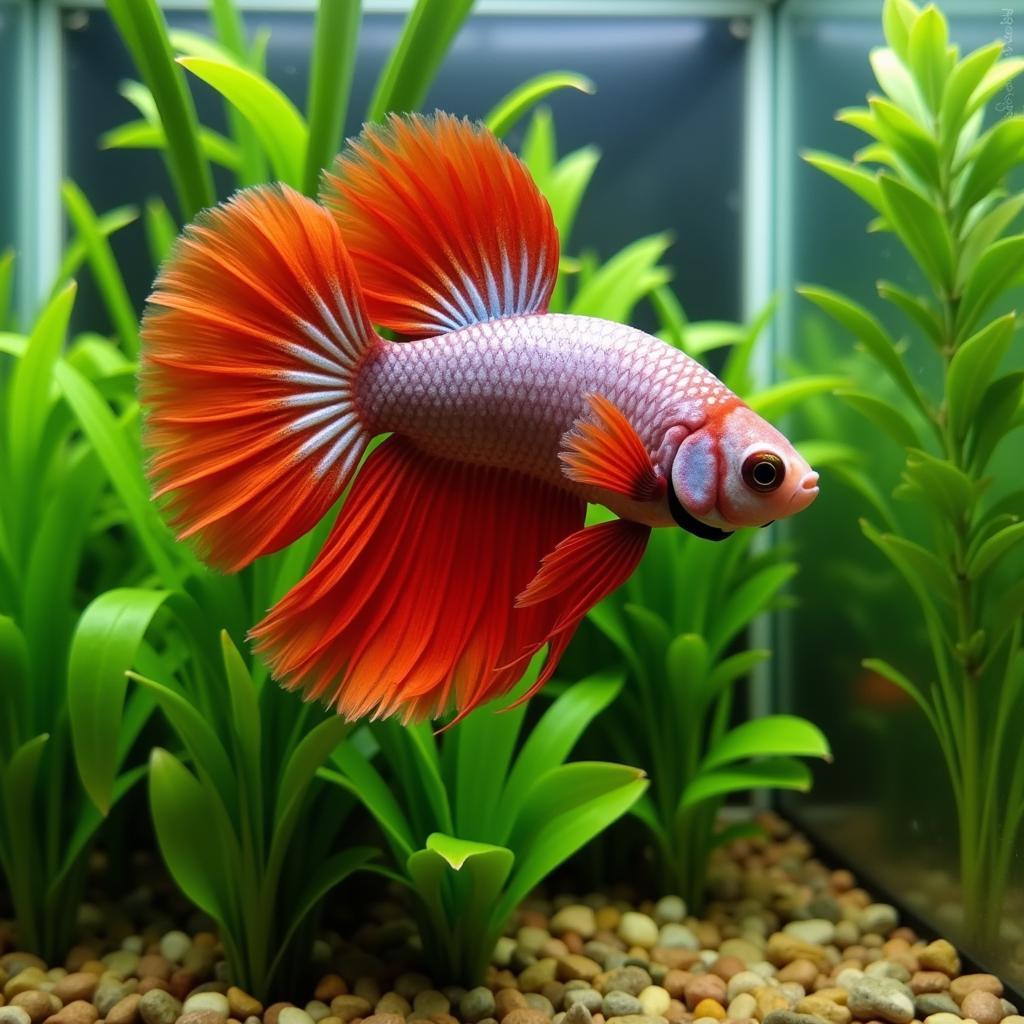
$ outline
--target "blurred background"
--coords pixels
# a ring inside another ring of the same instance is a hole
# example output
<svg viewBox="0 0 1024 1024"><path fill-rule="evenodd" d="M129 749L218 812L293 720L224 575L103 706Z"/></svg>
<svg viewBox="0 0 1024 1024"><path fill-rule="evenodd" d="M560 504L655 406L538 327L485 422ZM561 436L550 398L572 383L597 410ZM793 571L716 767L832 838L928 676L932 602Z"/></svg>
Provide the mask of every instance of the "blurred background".
<svg viewBox="0 0 1024 1024"><path fill-rule="evenodd" d="M558 67L588 75L598 86L593 97L566 90L550 98L561 152L595 144L603 155L576 224L575 242L605 259L637 236L668 229L675 240L664 261L672 269L675 289L691 319L747 320L774 295L779 305L758 368L761 382L801 372L846 372L869 389L888 389L841 336L793 293L796 283L810 281L842 290L899 330L873 288L879 277L914 286L904 256L887 235L866 233L867 209L837 184L800 161L801 150L819 148L848 156L861 142L853 130L833 120L835 110L859 103L872 84L868 50L882 43L879 0L480 0L447 59L425 105L479 117L516 84L538 72ZM813 793L781 804L829 855L839 858L955 937L959 911L953 886L956 852L955 817L947 777L927 722L894 687L860 667L868 653L899 664L928 663L921 623L904 586L857 528L863 500L826 475L818 504L785 529L801 565L793 608L763 635L779 652L752 691L753 712L794 711L821 726L833 744L835 763L817 766ZM100 149L95 140L133 114L116 89L132 68L108 15L98 4L43 0L0 0L0 250L12 245L23 254L15 301L26 318L57 271L66 230L59 192L63 179L74 179L99 211L171 193L157 153ZM304 0L242 2L249 28L269 27L268 76L298 102L306 93L313 10ZM372 83L397 37L407 3L366 0L350 112L365 110ZM948 0L942 5L962 52L1001 37L1012 53L1014 9L1004 0ZM134 302L141 304L152 275L140 222L112 239ZM818 437L873 442L854 414L823 398L800 410ZM865 453L873 483L887 494L900 476L901 453L881 446ZM207 31L204 3L164 2L171 27ZM104 320L101 300L87 277L74 316L83 325ZM218 127L223 107L211 89L193 82L201 121ZM1023 938L1019 903L1007 904L1004 926L1007 952ZM1014 854L1015 894L1024 882L1024 857ZM635 323L648 328L654 315L641 306ZM1024 8L1020 10L1018 46L1024 47Z"/></svg>

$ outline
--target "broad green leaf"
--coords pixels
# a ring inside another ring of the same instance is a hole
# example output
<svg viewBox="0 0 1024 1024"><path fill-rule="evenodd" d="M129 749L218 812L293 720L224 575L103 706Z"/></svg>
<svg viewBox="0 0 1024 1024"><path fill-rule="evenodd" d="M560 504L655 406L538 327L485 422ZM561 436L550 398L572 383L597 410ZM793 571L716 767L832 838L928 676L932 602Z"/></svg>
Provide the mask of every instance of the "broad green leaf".
<svg viewBox="0 0 1024 1024"><path fill-rule="evenodd" d="M99 144L100 149L147 149L165 151L168 145L165 132L160 124L153 125L143 120L136 120L119 125L100 135ZM210 161L235 172L240 171L242 159L241 151L237 145L221 134L202 126L199 130L199 141L201 152Z"/></svg>
<svg viewBox="0 0 1024 1024"><path fill-rule="evenodd" d="M740 821L732 824L715 832L711 838L710 849L714 850L738 840L763 838L765 834L764 828L757 821Z"/></svg>
<svg viewBox="0 0 1024 1024"><path fill-rule="evenodd" d="M904 572L912 572L922 587L933 596L939 598L951 606L955 606L957 598L956 581L951 571L931 552L906 538L891 534L880 534L875 541L897 566L902 568Z"/></svg>
<svg viewBox="0 0 1024 1024"><path fill-rule="evenodd" d="M1017 371L998 378L989 385L978 404L976 417L973 427L970 457L973 466L977 472L983 471L996 447L1016 425L1014 421L1021 408L1024 395L1024 372Z"/></svg>
<svg viewBox="0 0 1024 1024"><path fill-rule="evenodd" d="M763 662L771 656L771 651L764 649L750 649L727 657L718 663L710 674L709 687L712 693L717 694L735 681L744 678L750 674L757 665Z"/></svg>
<svg viewBox="0 0 1024 1024"><path fill-rule="evenodd" d="M328 771L322 773L329 781L346 786L359 799L401 852L403 859L413 853L416 843L411 826L385 780L373 765L350 742L343 742L335 747L330 756L332 763L339 769L341 777L336 777L336 773Z"/></svg>
<svg viewBox="0 0 1024 1024"><path fill-rule="evenodd" d="M0 253L0 331L6 330L13 325L12 316L12 302L14 279L15 255L13 250L9 248Z"/></svg>
<svg viewBox="0 0 1024 1024"><path fill-rule="evenodd" d="M880 281L876 285L880 297L896 306L914 323L918 325L932 343L941 348L945 342L943 336L943 325L940 317L927 300L916 296L892 282Z"/></svg>
<svg viewBox="0 0 1024 1024"><path fill-rule="evenodd" d="M958 62L951 72L944 92L940 119L943 138L947 145L956 135L962 126L968 101L972 94L999 58L1002 51L1002 42L995 42L975 50Z"/></svg>
<svg viewBox="0 0 1024 1024"><path fill-rule="evenodd" d="M998 185L1012 168L1019 163L1024 142L1024 117L1005 118L984 134L969 158L968 168L958 191L958 206L963 211L968 210L985 197Z"/></svg>
<svg viewBox="0 0 1024 1024"><path fill-rule="evenodd" d="M725 734L706 755L700 768L703 772L750 758L780 756L788 757L799 756L817 757L831 761L831 749L821 730L805 719L790 715L769 715L740 724Z"/></svg>
<svg viewBox="0 0 1024 1024"><path fill-rule="evenodd" d="M883 368L894 382L919 410L927 416L928 412L920 393L909 373L894 342L877 319L864 308L836 292L820 287L802 286L797 289L800 294L811 301L845 327L856 337Z"/></svg>
<svg viewBox="0 0 1024 1024"><path fill-rule="evenodd" d="M771 420L779 419L804 400L819 395L830 393L848 383L847 377L831 375L806 375L762 389L748 398L748 405L766 419Z"/></svg>
<svg viewBox="0 0 1024 1024"><path fill-rule="evenodd" d="M948 26L942 13L930 3L918 16L911 27L907 48L907 62L932 111L938 112L941 107L947 72Z"/></svg>
<svg viewBox="0 0 1024 1024"><path fill-rule="evenodd" d="M693 355L693 351L689 346L686 335L689 327L689 322L681 303L673 291L666 285L655 289L651 292L649 299L659 318L661 329L658 336L688 354Z"/></svg>
<svg viewBox="0 0 1024 1024"><path fill-rule="evenodd" d="M889 174L882 174L879 179L885 216L919 265L935 284L944 289L951 288L954 278L954 256L953 243L947 224L934 205L917 191Z"/></svg>
<svg viewBox="0 0 1024 1024"><path fill-rule="evenodd" d="M959 469L947 460L938 458L918 449L911 449L908 454L904 475L924 492L935 507L940 508L946 516L954 521L965 515L974 502L976 494L972 481Z"/></svg>
<svg viewBox="0 0 1024 1024"><path fill-rule="evenodd" d="M155 103L168 140L166 158L184 219L191 220L201 209L213 205L215 195L210 167L201 153L198 122L193 102L180 71L175 65L164 19L156 0L109 0L107 8Z"/></svg>
<svg viewBox="0 0 1024 1024"><path fill-rule="evenodd" d="M570 312L584 315L597 316L620 322L627 321L636 303L653 289L666 283L671 275L667 268L657 266L659 261L671 243L671 237L665 233L640 239L626 246L604 263L576 294L570 306Z"/></svg>
<svg viewBox="0 0 1024 1024"><path fill-rule="evenodd" d="M873 48L869 56L872 69L879 84L889 98L921 124L927 125L929 121L928 111L922 100L922 94L905 64L891 48Z"/></svg>
<svg viewBox="0 0 1024 1024"><path fill-rule="evenodd" d="M885 0L882 16L883 27L886 39L891 49L904 61L908 60L910 31L918 15L918 10L911 0Z"/></svg>
<svg viewBox="0 0 1024 1024"><path fill-rule="evenodd" d="M996 93L1006 88L1024 69L1024 59L1012 57L1001 60L987 71L978 85L971 94L966 104L964 113L968 117L981 110Z"/></svg>
<svg viewBox="0 0 1024 1024"><path fill-rule="evenodd" d="M600 159L600 152L595 146L586 146L563 157L538 183L551 207L553 219L564 247L569 242L579 206Z"/></svg>
<svg viewBox="0 0 1024 1024"><path fill-rule="evenodd" d="M510 772L500 801L501 815L510 819L517 814L525 793L537 778L566 759L588 727L621 693L624 683L624 675L617 671L606 670L595 673L572 685L556 699L529 733Z"/></svg>
<svg viewBox="0 0 1024 1024"><path fill-rule="evenodd" d="M531 835L525 848L518 851L515 871L494 914L495 919L503 922L527 894L543 879L630 809L645 791L648 784L641 771L632 768L632 777L624 776L624 781L617 787L600 792L591 799L579 802L554 818L544 821L538 830Z"/></svg>
<svg viewBox="0 0 1024 1024"><path fill-rule="evenodd" d="M152 819L163 860L179 888L198 907L223 925L230 922L227 896L238 887L233 880L240 856L236 840L228 824L226 813L217 796L211 792L171 754L157 747L150 758L149 787Z"/></svg>
<svg viewBox="0 0 1024 1024"><path fill-rule="evenodd" d="M1024 265L1024 234L1016 234L995 242L981 254L965 282L957 315L957 325L961 338L971 332L982 315L1019 276Z"/></svg>
<svg viewBox="0 0 1024 1024"><path fill-rule="evenodd" d="M680 811L710 799L715 799L732 793L769 788L806 791L811 789L812 775L806 765L791 758L779 757L741 765L734 765L714 771L701 772L684 788L679 805Z"/></svg>
<svg viewBox="0 0 1024 1024"><path fill-rule="evenodd" d="M84 790L104 816L112 805L113 789L119 766L118 738L121 727L127 683L126 672L134 666L138 652L153 621L170 596L169 591L134 588L119 588L99 595L83 611L73 635L68 665L67 688L68 713L76 765Z"/></svg>
<svg viewBox="0 0 1024 1024"><path fill-rule="evenodd" d="M307 195L316 197L321 169L329 166L340 147L354 72L362 5L354 2L321 2L317 8L307 101L308 135L303 168L303 189Z"/></svg>
<svg viewBox="0 0 1024 1024"><path fill-rule="evenodd" d="M301 114L283 92L266 79L249 70L228 62L196 57L181 57L177 62L215 89L231 103L251 124L270 162L276 178L301 190L303 183L303 162L308 143L308 129Z"/></svg>
<svg viewBox="0 0 1024 1024"><path fill-rule="evenodd" d="M803 154L803 159L813 166L840 182L866 202L876 211L881 212L883 208L877 174L871 173L855 166L855 165L831 154L817 151L808 151Z"/></svg>
<svg viewBox="0 0 1024 1024"><path fill-rule="evenodd" d="M743 343L749 331L745 325L722 321L702 321L686 325L685 334L685 349L691 356L698 357L708 352L719 348L735 346Z"/></svg>
<svg viewBox="0 0 1024 1024"><path fill-rule="evenodd" d="M539 185L543 188L542 182L554 169L557 157L557 147L553 117L549 108L543 106L536 109L527 127L520 152L521 158Z"/></svg>
<svg viewBox="0 0 1024 1024"><path fill-rule="evenodd" d="M1024 209L1024 192L1019 192L1004 199L995 205L976 221L970 228L961 247L958 276L958 281L962 282L967 279L981 255L1009 228Z"/></svg>
<svg viewBox="0 0 1024 1024"><path fill-rule="evenodd" d="M367 121L380 122L391 111L410 111L420 108L448 50L456 34L471 11L473 0L417 0L406 20L400 37L377 81L367 114Z"/></svg>
<svg viewBox="0 0 1024 1024"><path fill-rule="evenodd" d="M906 417L893 404L866 392L846 389L837 389L835 394L890 436L898 444L905 447L920 447L922 441L916 429Z"/></svg>
<svg viewBox="0 0 1024 1024"><path fill-rule="evenodd" d="M597 91L594 83L584 75L567 71L553 71L540 74L523 83L500 100L483 119L485 124L493 134L501 138L539 102L554 92L568 87L589 95Z"/></svg>
<svg viewBox="0 0 1024 1024"><path fill-rule="evenodd" d="M1018 522L1001 530L984 542L971 560L967 568L968 574L971 578L977 579L996 563L996 561L1004 557L1018 544L1024 540L1024 522Z"/></svg>
<svg viewBox="0 0 1024 1024"><path fill-rule="evenodd" d="M1015 314L1011 313L993 321L960 345L949 364L946 380L946 393L951 425L957 437L963 439L974 420L982 397L994 376L1012 341L1015 327Z"/></svg>
<svg viewBox="0 0 1024 1024"><path fill-rule="evenodd" d="M869 101L880 140L923 181L937 186L941 179L938 151L934 138L911 116L898 106L882 98L872 97ZM889 208L885 206L883 197L883 212L889 213Z"/></svg>

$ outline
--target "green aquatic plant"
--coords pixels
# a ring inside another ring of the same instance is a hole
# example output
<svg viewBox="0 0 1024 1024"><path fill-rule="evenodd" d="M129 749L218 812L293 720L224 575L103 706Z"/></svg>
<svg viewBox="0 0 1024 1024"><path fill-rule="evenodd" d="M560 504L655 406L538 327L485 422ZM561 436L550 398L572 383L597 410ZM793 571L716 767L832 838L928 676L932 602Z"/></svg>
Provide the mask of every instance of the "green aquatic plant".
<svg viewBox="0 0 1024 1024"><path fill-rule="evenodd" d="M679 530L657 530L641 566L621 589L590 612L589 621L612 642L628 670L628 696L618 700L609 714L608 739L620 758L644 767L651 777L651 788L631 809L651 833L660 884L666 891L679 892L691 907L701 906L711 851L730 840L759 832L755 824L745 821L719 829L719 811L729 795L766 788L808 791L812 772L798 757L830 758L829 744L816 725L793 715L769 715L733 724L738 708L734 691L771 652L746 647L749 627L759 615L784 605L783 589L798 569L783 546L761 544L757 532L744 529L724 543L710 543ZM809 375L753 393L749 385L750 361L758 339L770 315L770 308L749 327L721 322L688 323L670 292L663 288L653 294L665 325L664 336L695 358L704 359L717 349L729 349L721 378L763 416L782 416L799 400L834 389L840 379L832 375ZM831 464L835 452L809 441L797 446L820 467Z"/></svg>
<svg viewBox="0 0 1024 1024"><path fill-rule="evenodd" d="M345 743L332 754L333 767L320 773L353 794L374 817L390 847L399 878L416 896L424 951L438 978L470 986L481 982L495 944L520 901L547 876L630 808L647 787L642 770L603 762L565 762L585 729L622 689L622 675L599 673L573 684L551 704L524 738L522 734L528 704L520 701L530 686L530 674L496 710L492 705L475 711L437 736L427 724L405 725L390 720L371 725L358 744ZM387 777L375 766L375 749L387 767Z"/></svg>
<svg viewBox="0 0 1024 1024"><path fill-rule="evenodd" d="M300 967L310 945L295 941L311 914L332 889L371 860L377 851L370 847L335 848L354 800L316 778L318 771L351 728L341 717L299 702L275 686L258 684L226 634L222 634L223 675L219 690L211 687L199 693L186 691L169 678L163 683L132 674L142 699L155 702L171 724L187 756L185 760L161 748L152 750L148 780L151 813L159 847L170 875L184 894L217 922L233 981L263 1000L290 967ZM297 953L298 966L288 959Z"/></svg>
<svg viewBox="0 0 1024 1024"><path fill-rule="evenodd" d="M1012 858L1024 813L1024 753L1012 729L1024 696L1020 542L1024 540L1024 506L1016 465L1000 463L1002 441L1023 424L1024 373L1007 367L1019 325L1009 293L1023 282L1024 235L1013 232L1024 205L1024 193L1014 192L1008 178L1024 161L1024 117L1007 115L986 126L986 110L1003 95L1024 68L1024 60L1003 57L999 41L962 56L949 39L946 18L932 5L920 10L909 0L887 0L882 17L888 46L872 52L871 63L882 94L869 97L868 107L841 111L838 119L865 133L870 141L851 162L827 153L809 153L806 159L863 199L876 214L870 229L893 234L916 266L926 295L885 280L878 283L878 295L904 318L913 343L909 352L870 311L847 297L822 287L803 287L800 292L852 333L900 391L902 405L889 404L864 391L842 396L906 453L903 477L893 496L907 511L893 504L886 529L865 520L862 530L904 577L924 618L934 666L903 671L876 657L864 663L907 693L925 714L938 740L949 771L958 819L963 908L969 933L978 944L995 940ZM909 353L919 360L931 354L940 386L928 387L910 370Z"/></svg>
<svg viewBox="0 0 1024 1024"><path fill-rule="evenodd" d="M127 445L134 430L131 363L117 347L86 333L65 341L77 290L73 282L59 285L26 333L0 333L0 620L0 677L5 705L0 724L0 865L12 899L19 942L23 948L48 956L66 948L83 883L86 858L103 820L75 774L69 729L73 708L68 679L102 669L120 677L133 664L150 663L150 633L161 633L165 595L149 586L150 573L145 549L122 534L127 517L109 488L103 465L91 440L78 429L74 408L84 390L99 396L117 442ZM127 761L128 750L147 716L140 708L109 752L111 777L106 810L120 800L142 774ZM69 250L69 266L83 245L78 237ZM104 628L113 616L118 622L117 635ZM0 322L10 322L8 309L0 309ZM1 261L9 276L14 259ZM86 592L104 592L90 603Z"/></svg>

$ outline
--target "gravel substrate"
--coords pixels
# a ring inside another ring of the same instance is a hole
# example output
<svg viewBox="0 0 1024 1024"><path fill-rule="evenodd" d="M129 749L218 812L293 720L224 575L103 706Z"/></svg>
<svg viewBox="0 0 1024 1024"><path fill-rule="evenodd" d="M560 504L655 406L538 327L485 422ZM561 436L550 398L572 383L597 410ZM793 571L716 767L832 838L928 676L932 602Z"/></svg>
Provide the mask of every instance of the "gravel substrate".
<svg viewBox="0 0 1024 1024"><path fill-rule="evenodd" d="M345 933L323 932L310 954L321 978L312 991L266 1007L229 981L215 932L167 930L147 924L117 937L84 941L70 950L62 966L51 967L37 957L16 951L0 955L0 1024L372 1024L458 1024L752 1024L851 1024L854 1020L890 1024L1024 1024L993 974L962 974L959 952L946 940L927 942L901 923L895 907L874 901L847 870L831 871L814 858L808 841L770 814L762 819L770 838L737 842L717 856L710 873L710 900L701 918L692 917L678 895L637 903L600 894L559 896L524 902L509 933L497 943L484 985L467 991L424 974L409 909L396 898L370 905L363 923Z"/></svg>

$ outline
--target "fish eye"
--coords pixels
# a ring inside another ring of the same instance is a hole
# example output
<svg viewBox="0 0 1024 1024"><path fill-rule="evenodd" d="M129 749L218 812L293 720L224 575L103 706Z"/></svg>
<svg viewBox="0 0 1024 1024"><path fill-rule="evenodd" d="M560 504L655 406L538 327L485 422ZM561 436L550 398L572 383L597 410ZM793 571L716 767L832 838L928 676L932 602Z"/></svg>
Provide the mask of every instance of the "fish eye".
<svg viewBox="0 0 1024 1024"><path fill-rule="evenodd" d="M758 452L750 455L745 459L742 468L742 477L747 486L760 493L766 493L776 490L783 482L785 475L785 466L783 460L777 455L771 452Z"/></svg>

